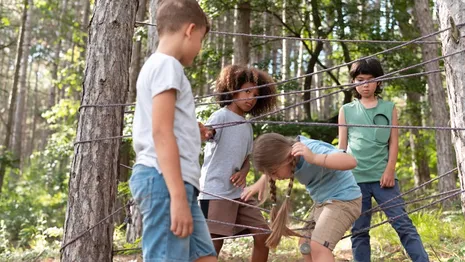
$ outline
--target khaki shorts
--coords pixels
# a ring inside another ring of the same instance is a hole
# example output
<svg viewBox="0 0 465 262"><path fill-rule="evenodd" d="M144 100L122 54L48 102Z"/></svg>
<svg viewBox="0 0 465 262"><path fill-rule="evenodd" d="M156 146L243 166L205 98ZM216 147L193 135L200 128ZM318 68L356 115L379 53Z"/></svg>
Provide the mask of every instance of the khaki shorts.
<svg viewBox="0 0 465 262"><path fill-rule="evenodd" d="M269 228L260 210L226 200L200 200L200 206L206 218L210 220L214 220L234 224L244 225L268 229ZM262 232L262 231L244 228L242 227L225 225L213 222L207 222L210 234L213 234L223 236L230 236L249 233ZM258 202L254 199L249 199L246 203L252 205L257 206ZM234 200L244 202L240 199L236 199Z"/></svg>
<svg viewBox="0 0 465 262"><path fill-rule="evenodd" d="M317 242L331 250L333 250L345 233L359 217L361 213L361 197L350 201L329 200L321 204L317 204L310 215L310 220L315 220L315 228L309 231L311 236L311 240Z"/></svg>

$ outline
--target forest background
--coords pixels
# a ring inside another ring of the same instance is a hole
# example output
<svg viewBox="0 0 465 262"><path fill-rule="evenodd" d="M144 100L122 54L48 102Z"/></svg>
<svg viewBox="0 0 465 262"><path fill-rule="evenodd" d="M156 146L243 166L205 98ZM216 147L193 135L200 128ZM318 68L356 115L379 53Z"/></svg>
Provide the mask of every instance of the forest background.
<svg viewBox="0 0 465 262"><path fill-rule="evenodd" d="M68 185L81 103L89 25L94 9L94 0L0 0L0 261L35 260L59 257L68 196ZM222 67L234 63L245 63L265 70L280 81L319 71L388 49L403 42L342 42L337 39L407 41L438 30L437 2L425 0L284 0L272 1L260 0L238 1L202 0L201 5L210 17L213 31L293 37L288 39L232 36L213 32L208 35L201 53L192 67L185 69L196 96L212 94L215 79ZM428 75L384 81L382 98L396 102L400 125L429 126L450 126L449 105L441 61L401 72L401 75L430 71ZM396 169L403 192L453 169L456 165L450 131L401 129L400 134L399 158ZM441 261L465 261L465 227L458 197L411 215L432 258ZM336 123L339 107L353 99L351 92L344 91L271 116L267 120ZM121 88L127 92L127 103L135 103L137 75L143 62L157 47L156 27L141 23L134 30L132 51L128 54L107 54L115 56L129 55L131 59L128 85ZM438 37L431 37L421 44L414 44L377 56L387 73L440 56L441 49ZM300 91L349 83L348 65L337 69L277 85L279 92ZM372 231L374 257L386 261L405 261L407 257L390 225L384 225ZM337 128L325 126L281 125L257 125L253 126L255 136L271 131L290 136L302 134L337 145ZM138 247L140 243L140 224L125 225L123 212L115 216L114 250ZM459 189L457 174L453 173L405 197L406 201ZM250 239L230 241L221 257L224 261L245 259L250 252ZM315 91L279 97L280 108L331 93L335 90L313 90ZM295 216L304 217L312 202L300 184L292 195ZM127 185L130 170L121 166L118 176L118 196L115 209L124 205L130 197ZM140 0L136 21L153 23L157 0ZM285 241L272 256L271 261L292 257L299 260L295 239ZM130 138L124 138L120 150L120 164L132 166L134 158ZM204 121L219 107L213 103L196 107L199 120ZM131 135L133 106L127 106L123 134ZM349 244L343 243L336 253L342 259L351 260ZM408 205L407 209L412 210L429 202L425 201ZM247 183L252 183L259 175L252 170ZM377 212L373 223L384 220L385 216ZM117 253L127 255L140 252L133 250ZM211 98L196 101L202 103L215 102ZM313 41L304 38L327 39L331 41ZM120 255L115 259L125 259Z"/></svg>

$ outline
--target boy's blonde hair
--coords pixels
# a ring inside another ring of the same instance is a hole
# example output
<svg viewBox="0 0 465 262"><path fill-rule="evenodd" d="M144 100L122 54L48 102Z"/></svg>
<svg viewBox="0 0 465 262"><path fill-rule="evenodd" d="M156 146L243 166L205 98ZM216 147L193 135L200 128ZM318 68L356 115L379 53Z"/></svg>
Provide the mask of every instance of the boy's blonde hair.
<svg viewBox="0 0 465 262"><path fill-rule="evenodd" d="M194 23L197 27L202 28L206 28L206 33L208 33L210 29L210 25L207 17L205 13L201 8L196 0L160 0L158 4L156 19L158 35L161 36L167 33L173 33L178 31L184 24L189 23Z"/></svg>
<svg viewBox="0 0 465 262"><path fill-rule="evenodd" d="M292 146L296 141L291 140L277 133L268 133L260 136L255 140L252 155L255 168L259 171L268 175L272 173L283 164L291 164L291 170L294 170L296 165L296 161L294 157L290 158L291 154ZM267 247L275 248L279 243L282 236L301 236L287 227L289 212L290 214L290 197L293 186L294 178L291 176L285 199L279 209L277 205L276 188L275 180L269 177L270 191L270 198L273 202L273 206L270 214L271 220L271 228L272 232L266 242Z"/></svg>

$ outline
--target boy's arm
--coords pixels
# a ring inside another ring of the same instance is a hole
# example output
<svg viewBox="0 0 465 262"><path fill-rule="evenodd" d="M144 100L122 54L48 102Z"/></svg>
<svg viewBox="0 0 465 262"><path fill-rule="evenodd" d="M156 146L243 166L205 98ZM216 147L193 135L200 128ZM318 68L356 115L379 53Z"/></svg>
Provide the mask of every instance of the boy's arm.
<svg viewBox="0 0 465 262"><path fill-rule="evenodd" d="M174 133L174 122L176 95L176 89L170 89L159 94L153 97L152 102L152 134L160 168L169 192L171 201L170 207L171 215L171 230L177 237L186 237L193 232L193 224L192 217L188 203L183 179L181 174L180 157L178 147Z"/></svg>
<svg viewBox="0 0 465 262"><path fill-rule="evenodd" d="M250 169L250 155L246 157L240 170L233 174L230 179L234 186L243 188L246 184L246 178L248 173Z"/></svg>
<svg viewBox="0 0 465 262"><path fill-rule="evenodd" d="M380 185L382 188L385 187L387 188L395 186L395 168L398 156L398 128L391 128L391 132L389 142L389 149L388 162L385 170L382 176L380 181ZM397 111L394 106L392 113L392 125L398 125Z"/></svg>
<svg viewBox="0 0 465 262"><path fill-rule="evenodd" d="M345 126L339 126L338 129L339 131L338 136L339 146L338 144L339 149L346 150L347 150L348 142L348 128ZM343 107L341 107L339 112L338 121L339 124L346 124L344 112Z"/></svg>

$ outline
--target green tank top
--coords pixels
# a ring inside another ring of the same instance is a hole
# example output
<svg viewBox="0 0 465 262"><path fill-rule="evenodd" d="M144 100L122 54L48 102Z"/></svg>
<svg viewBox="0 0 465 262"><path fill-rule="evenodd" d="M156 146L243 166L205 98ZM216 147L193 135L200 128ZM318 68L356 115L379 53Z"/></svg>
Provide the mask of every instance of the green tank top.
<svg viewBox="0 0 465 262"><path fill-rule="evenodd" d="M352 154L357 160L357 167L352 171L357 183L375 182L380 181L381 177L385 170L388 161L389 147L390 129L387 128L348 127L348 153ZM375 125L392 125L391 121L394 104L391 102L378 99L378 103L376 107L367 109L357 100L347 104L343 105L345 120L347 124Z"/></svg>

